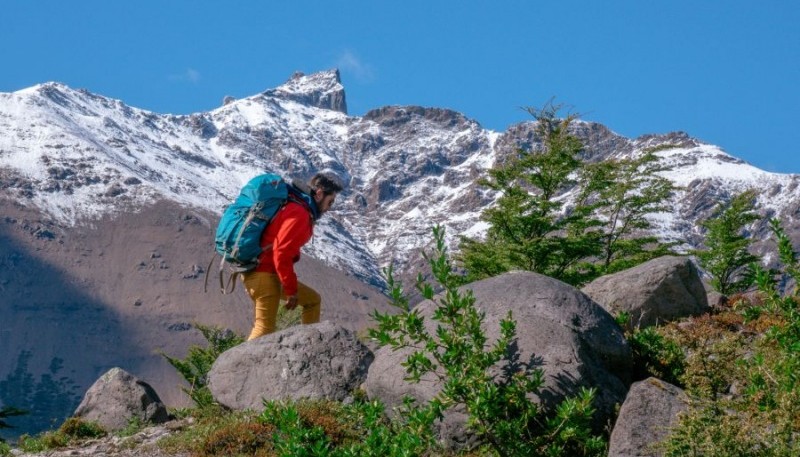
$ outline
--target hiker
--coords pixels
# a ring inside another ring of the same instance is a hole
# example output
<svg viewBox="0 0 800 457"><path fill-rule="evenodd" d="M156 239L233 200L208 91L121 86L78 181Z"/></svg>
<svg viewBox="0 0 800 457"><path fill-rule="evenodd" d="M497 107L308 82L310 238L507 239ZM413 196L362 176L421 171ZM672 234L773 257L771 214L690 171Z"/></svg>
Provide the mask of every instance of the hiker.
<svg viewBox="0 0 800 457"><path fill-rule="evenodd" d="M313 234L313 227L316 221L331 208L338 193L342 191L342 187L334 177L321 172L312 177L308 184L293 182L288 202L279 210L261 236L261 246L263 251L259 257L257 267L252 271L246 272L242 276L245 287L255 305L255 319L253 328L248 338L250 340L275 331L277 313L280 299L285 299L285 309L292 310L298 306L302 307L301 323L306 324L317 323L320 319L321 296L314 289L298 281L293 264L299 260L301 247L309 241Z"/></svg>

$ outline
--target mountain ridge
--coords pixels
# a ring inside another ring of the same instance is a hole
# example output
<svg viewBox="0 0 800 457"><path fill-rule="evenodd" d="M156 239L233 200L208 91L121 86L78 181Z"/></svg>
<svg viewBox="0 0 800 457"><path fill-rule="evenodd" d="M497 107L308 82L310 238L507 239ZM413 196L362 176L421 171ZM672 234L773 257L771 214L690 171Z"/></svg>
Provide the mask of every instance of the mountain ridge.
<svg viewBox="0 0 800 457"><path fill-rule="evenodd" d="M190 323L218 324L246 332L252 311L246 297L202 294L202 276L206 273L215 221L246 180L267 170L302 180L323 169L338 173L346 187L333 210L320 221L298 267L301 279L319 288L325 300L322 317L362 330L372 309L388 309L382 268L393 262L400 277L411 281L424 264L419 251L431 242L430 226L446 225L449 245L454 247L460 235L479 236L487 229L479 214L497 197L475 181L520 148L536 149L540 143L532 121L516 123L503 132L489 130L458 112L437 107L389 106L376 108L359 117L346 114L346 97L337 70L294 76L283 85L246 98L230 100L212 111L182 115L160 114L128 106L123 102L54 82L0 95L0 279L0 331L10 347L0 357L0 391L23 392L31 379L69 399L105 370L118 365L152 383L170 406L185 403L174 372L154 349L179 357L200 340ZM756 187L764 215L782 218L791 238L800 240L800 175L768 173L682 131L626 138L600 123L577 121L570 128L585 143L584 160L635 157L649 147L672 145L658 153L673 168L663 174L681 187L670 202L674 211L653 216L658 236L683 243L684 250L700 246L702 238L698 222L709 216L716 204L747 188ZM767 224L763 220L748 229L758 240L756 252L766 252ZM56 373L66 380L57 390L51 382ZM68 408L47 414L69 414Z"/></svg>

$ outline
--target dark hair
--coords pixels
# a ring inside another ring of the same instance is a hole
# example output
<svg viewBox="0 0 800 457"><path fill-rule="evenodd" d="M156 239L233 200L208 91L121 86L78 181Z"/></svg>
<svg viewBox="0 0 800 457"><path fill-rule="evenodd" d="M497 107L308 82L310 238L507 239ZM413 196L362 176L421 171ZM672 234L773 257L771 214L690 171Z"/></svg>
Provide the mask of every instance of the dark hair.
<svg viewBox="0 0 800 457"><path fill-rule="evenodd" d="M344 189L335 177L322 173L318 173L313 176L309 182L309 186L313 190L311 191L322 190L325 195L329 195L340 192Z"/></svg>

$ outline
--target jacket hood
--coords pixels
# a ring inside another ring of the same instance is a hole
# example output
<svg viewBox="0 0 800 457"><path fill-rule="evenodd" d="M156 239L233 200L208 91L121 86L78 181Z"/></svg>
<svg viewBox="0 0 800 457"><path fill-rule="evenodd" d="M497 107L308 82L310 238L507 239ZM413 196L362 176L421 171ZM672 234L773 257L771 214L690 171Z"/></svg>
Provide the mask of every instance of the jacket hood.
<svg viewBox="0 0 800 457"><path fill-rule="evenodd" d="M311 189L307 184L294 180L288 188L290 198L303 204L308 208L314 222L318 220L320 216L319 210L315 201L311 194Z"/></svg>

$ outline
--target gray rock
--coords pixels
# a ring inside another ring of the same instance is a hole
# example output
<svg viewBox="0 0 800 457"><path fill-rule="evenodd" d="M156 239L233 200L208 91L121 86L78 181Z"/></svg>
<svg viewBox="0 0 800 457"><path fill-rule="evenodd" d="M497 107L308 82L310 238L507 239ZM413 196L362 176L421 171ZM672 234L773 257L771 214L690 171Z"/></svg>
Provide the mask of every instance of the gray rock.
<svg viewBox="0 0 800 457"><path fill-rule="evenodd" d="M344 88L341 84L340 75L338 69L334 69L306 75L301 72L295 72L287 82L278 88L265 91L264 95L290 100L309 106L332 110L347 114L347 108Z"/></svg>
<svg viewBox="0 0 800 457"><path fill-rule="evenodd" d="M137 419L144 423L160 424L167 421L169 417L165 406L150 385L120 368L112 368L98 379L89 389L73 415L88 421L95 421L108 431L115 431L125 428L132 420Z"/></svg>
<svg viewBox="0 0 800 457"><path fill-rule="evenodd" d="M581 290L614 315L624 311L629 313L632 326L642 328L692 315L697 315L707 312L709 308L706 293L697 269L688 257L664 256L624 271L599 278L587 285Z"/></svg>
<svg viewBox="0 0 800 457"><path fill-rule="evenodd" d="M544 370L545 388L535 400L550 409L566 397L577 393L581 387L596 387L597 425L602 424L613 415L615 406L623 402L626 393L631 364L630 349L620 328L609 314L577 289L555 279L529 272L513 272L464 286L473 291L477 307L486 313L483 328L491 345L499 336L499 322L511 311L517 324L517 341L512 353L503 363L503 373L511 363L515 371L539 368ZM389 346L377 350L365 384L368 397L380 399L389 409L402 403L403 396L409 395L421 402L427 402L440 391L441 383L431 376L416 384L405 382L406 371L401 364L412 351L408 350L393 351ZM445 445L456 448L468 443L471 439L464 429L464 415L457 411L448 411L438 428L439 435ZM433 331L434 323L429 319L435 308L435 301L424 301L415 308L425 317L428 330Z"/></svg>
<svg viewBox="0 0 800 457"><path fill-rule="evenodd" d="M356 337L351 331L327 321L318 324L297 326L246 342L221 354L210 369L208 385L216 401L229 408L238 410L263 408L263 399L271 400L308 398L313 399L323 398L339 401L345 400L358 387L364 382L373 355Z"/></svg>
<svg viewBox="0 0 800 457"><path fill-rule="evenodd" d="M633 384L623 405L611 435L609 446L609 457L658 456L664 455L656 445L668 436L670 428L676 424L680 413L688 408L688 397L680 388L655 378L650 378Z"/></svg>

